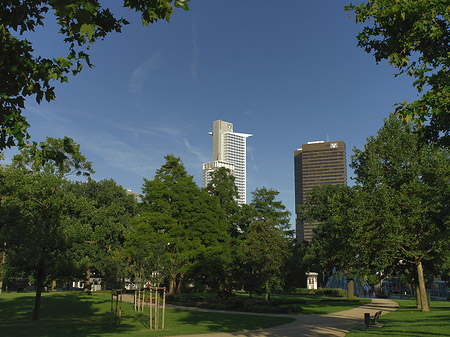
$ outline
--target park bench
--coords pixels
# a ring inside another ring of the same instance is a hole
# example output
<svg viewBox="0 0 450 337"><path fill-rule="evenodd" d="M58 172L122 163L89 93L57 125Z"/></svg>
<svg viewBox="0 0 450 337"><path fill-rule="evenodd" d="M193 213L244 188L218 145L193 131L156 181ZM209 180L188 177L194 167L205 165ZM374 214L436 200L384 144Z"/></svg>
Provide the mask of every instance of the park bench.
<svg viewBox="0 0 450 337"><path fill-rule="evenodd" d="M377 324L378 320L382 313L381 309L380 311L377 311L372 317L369 313L365 313L365 324L368 328L370 326L374 326Z"/></svg>

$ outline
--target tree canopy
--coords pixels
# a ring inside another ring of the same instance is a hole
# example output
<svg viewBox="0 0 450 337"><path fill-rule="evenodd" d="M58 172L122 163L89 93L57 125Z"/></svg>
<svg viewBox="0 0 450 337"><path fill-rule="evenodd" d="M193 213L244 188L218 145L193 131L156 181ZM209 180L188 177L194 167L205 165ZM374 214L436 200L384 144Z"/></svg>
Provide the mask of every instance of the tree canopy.
<svg viewBox="0 0 450 337"><path fill-rule="evenodd" d="M225 220L229 225L233 236L236 236L238 231L240 230L238 223L239 220L240 208L237 202L239 196L237 187L235 183L235 179L230 170L224 167L221 167L211 173L211 180L206 187L206 191L213 196L218 198L220 207L224 212Z"/></svg>
<svg viewBox="0 0 450 337"><path fill-rule="evenodd" d="M77 262L71 256L66 254L71 246L70 234L71 230L70 222L73 215L87 206L83 198L77 198L73 193L69 193L66 187L69 182L61 174L75 169L69 159L59 170L50 162L30 161L32 169L27 169L27 149L23 149L21 154L13 158L13 166L1 171L0 178L0 240L7 243L7 265L10 271L15 274L25 273L34 277L36 281L36 294L33 320L37 320L39 316L41 292L48 277L59 277L67 267L71 268ZM70 150L77 159L75 166L80 169L87 166L87 171L92 170L86 159L79 152L79 146L72 141ZM48 139L48 143L42 143L43 148L47 148L53 144L62 144L62 140Z"/></svg>
<svg viewBox="0 0 450 337"><path fill-rule="evenodd" d="M447 149L434 145L424 144L421 140L415 126L391 114L375 137L370 137L363 150L355 150L351 166L355 169L356 180L367 197L363 199L367 202L364 208L363 224L368 230L367 250L377 250L383 253L383 262L391 266L400 263L407 263L416 267L417 271L421 304L424 311L429 310L426 299L423 267L426 261L444 258L449 248L450 234L448 203L450 184L450 155Z"/></svg>
<svg viewBox="0 0 450 337"><path fill-rule="evenodd" d="M51 101L55 99L55 82L67 82L70 74L75 75L80 72L85 64L91 67L88 51L90 46L113 32L120 33L123 27L129 22L122 18L116 18L109 8L105 7L97 0L66 1L62 0L5 0L0 3L0 150L16 145L23 146L30 137L27 131L29 125L23 113L26 97L34 97L39 104L42 100ZM44 26L49 12L53 12L60 29L60 33L68 47L67 55L56 55L51 59L35 55L30 37L37 27ZM188 0L123 0L123 7L141 13L142 22L147 26L159 20L164 20L168 21L176 8L188 9ZM26 32L29 38L23 38Z"/></svg>
<svg viewBox="0 0 450 337"><path fill-rule="evenodd" d="M47 137L46 140L33 147L27 148L23 148L19 154L15 155L12 162L12 166L18 168L34 172L45 171L52 174L55 174L61 177L74 174L78 176L82 175L88 177L95 172L92 167L92 163L86 159L79 150L81 145L75 143L73 139L68 137L61 139Z"/></svg>
<svg viewBox="0 0 450 337"><path fill-rule="evenodd" d="M353 280L364 269L364 265L361 260L365 249L361 236L362 232L356 220L358 204L358 195L356 189L345 185L327 185L315 186L308 196L305 204L301 205L302 219L309 222L318 222L313 239L307 250L305 260L312 264L318 263L329 275L334 267L345 272L348 280L348 297L353 298Z"/></svg>
<svg viewBox="0 0 450 337"><path fill-rule="evenodd" d="M356 5L351 4L345 7L348 12L352 12L357 23L362 23L364 27L357 37L359 46L363 48L365 52L373 54L377 63L386 60L399 71L396 76L405 75L414 78L414 86L420 96L416 101L397 104L396 112L404 117L414 121L419 125L424 125L426 139L430 141L438 141L450 147L450 6L447 0L369 0Z"/></svg>
<svg viewBox="0 0 450 337"><path fill-rule="evenodd" d="M242 231L238 241L237 253L235 257L237 264L240 277L244 289L252 293L264 293L267 302L273 289L280 289L283 283L283 267L285 262L290 256L292 252L290 236L291 232L287 230L290 215L281 201L276 200L276 196L280 193L278 191L262 187L252 192L252 201L249 206L243 205L242 210L247 222L245 226L242 226Z"/></svg>
<svg viewBox="0 0 450 337"><path fill-rule="evenodd" d="M111 179L97 182L92 180L85 182L74 182L67 185L67 190L80 199L85 200L85 207L71 216L71 239L73 246L71 254L83 262L84 270L86 277L86 287L90 289L91 282L90 278L92 273L102 278L105 282L115 284L119 276L125 274L125 261L121 265L117 260L117 255L124 243L125 237L130 221L138 212L138 205L133 196L127 194L124 188Z"/></svg>
<svg viewBox="0 0 450 337"><path fill-rule="evenodd" d="M323 267L329 270L334 267L341 268L350 279L357 275L366 276L377 273L386 277L397 271L415 268L419 304L424 312L428 310L425 288L425 267L431 274L446 265L450 239L450 214L447 206L450 188L450 155L448 150L437 145L424 143L420 138L419 127L400 118L396 114L391 114L376 135L367 139L367 143L362 150L354 149L351 166L354 170L356 185L351 187L341 186L321 186L313 190L302 210L306 220L320 221L307 255L318 260Z"/></svg>
<svg viewBox="0 0 450 337"><path fill-rule="evenodd" d="M227 256L229 252L229 237L227 224L224 220L224 213L219 204L219 199L211 196L207 192L200 189L195 183L192 176L187 173L180 159L172 155L166 155L166 161L156 173L154 179L150 180L145 179L142 191L143 209L147 212L153 213L153 217L162 221L151 221L155 231L162 233L163 238L167 245L171 264L169 293L180 293L183 282L189 278L208 285L214 289L220 286L225 272ZM209 267L204 263L208 261Z"/></svg>

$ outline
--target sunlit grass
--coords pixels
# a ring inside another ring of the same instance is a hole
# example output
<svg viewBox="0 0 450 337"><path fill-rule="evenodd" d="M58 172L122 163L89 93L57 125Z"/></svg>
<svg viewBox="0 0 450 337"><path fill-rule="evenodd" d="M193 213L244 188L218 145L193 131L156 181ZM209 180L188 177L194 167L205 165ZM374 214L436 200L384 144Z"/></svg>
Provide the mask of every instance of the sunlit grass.
<svg viewBox="0 0 450 337"><path fill-rule="evenodd" d="M382 316L379 321L384 325L381 327L376 327L367 329L355 330L346 336L353 337L380 336L399 336L408 337L431 336L450 336L450 301L431 301L431 312L422 312L416 309L416 305L415 300L396 300L400 305L398 310Z"/></svg>

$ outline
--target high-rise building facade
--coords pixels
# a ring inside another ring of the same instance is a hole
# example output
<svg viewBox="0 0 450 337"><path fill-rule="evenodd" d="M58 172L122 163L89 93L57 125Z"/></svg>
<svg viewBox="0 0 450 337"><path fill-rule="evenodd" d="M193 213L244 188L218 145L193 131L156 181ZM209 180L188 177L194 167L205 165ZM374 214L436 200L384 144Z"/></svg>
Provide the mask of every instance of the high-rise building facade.
<svg viewBox="0 0 450 337"><path fill-rule="evenodd" d="M253 134L235 133L233 130L233 124L225 121L218 120L213 122L213 132L209 132L213 137L213 162L203 163L203 181L202 186L206 187L210 180L210 176L213 171L220 167L224 167L229 168L234 176L239 195L238 204L242 204L246 203L246 139Z"/></svg>
<svg viewBox="0 0 450 337"><path fill-rule="evenodd" d="M319 141L317 142L310 142L302 145L302 148L294 151L295 198L296 210L296 236L298 242L311 241L314 233L313 231L318 223L303 223L297 206L304 203L308 194L314 186L326 184L338 184L347 185L347 179L346 147L344 141L327 142Z"/></svg>

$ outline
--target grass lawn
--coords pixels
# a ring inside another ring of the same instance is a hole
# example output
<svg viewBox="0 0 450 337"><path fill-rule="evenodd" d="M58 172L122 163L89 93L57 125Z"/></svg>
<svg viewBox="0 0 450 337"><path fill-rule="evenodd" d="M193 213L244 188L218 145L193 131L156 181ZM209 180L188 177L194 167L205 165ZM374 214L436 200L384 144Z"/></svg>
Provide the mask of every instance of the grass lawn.
<svg viewBox="0 0 450 337"><path fill-rule="evenodd" d="M367 298L360 298L356 297L352 300L348 300L346 297L340 297L321 295L305 295L273 294L270 298L275 301L279 300L285 302L299 302L299 304L303 309L302 314L307 314L319 315L332 313L352 309L370 302L371 300ZM248 294L239 291L236 296L248 297ZM256 298L264 298L264 296L253 296Z"/></svg>
<svg viewBox="0 0 450 337"><path fill-rule="evenodd" d="M110 293L94 293L90 295L77 292L58 292L56 293L43 293L41 307L40 320L36 322L30 321L32 311L34 304L34 293L4 293L0 295L0 337L19 336L75 336L79 337L86 336L171 336L183 334L226 332L259 329L289 323L294 319L283 317L252 316L235 314L209 313L170 309L166 309L165 331L149 332L148 327L149 314L147 310L145 314L134 312L133 305L129 303L122 303L122 319L120 327L110 327Z"/></svg>
<svg viewBox="0 0 450 337"><path fill-rule="evenodd" d="M382 316L379 322L385 325L380 328L377 327L368 329L354 330L347 335L349 337L384 336L401 336L408 337L431 336L450 336L450 301L431 301L431 312L422 312L417 310L415 300L395 300L401 305L397 311Z"/></svg>
<svg viewBox="0 0 450 337"><path fill-rule="evenodd" d="M355 297L352 301L344 297L334 297L322 295L273 295L271 298L275 300L279 298L282 299L289 299L287 298L299 299L299 298L305 302L301 305L303 309L302 314L310 314L319 315L332 313L352 309L370 302L371 300L367 298L359 298Z"/></svg>

